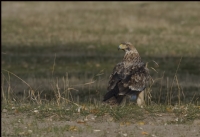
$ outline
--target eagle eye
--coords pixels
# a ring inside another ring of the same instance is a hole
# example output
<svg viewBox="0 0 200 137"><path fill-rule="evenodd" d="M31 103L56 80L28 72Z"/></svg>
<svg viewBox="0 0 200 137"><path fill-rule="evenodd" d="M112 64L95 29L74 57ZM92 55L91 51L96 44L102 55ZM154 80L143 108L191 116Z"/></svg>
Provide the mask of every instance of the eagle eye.
<svg viewBox="0 0 200 137"><path fill-rule="evenodd" d="M128 44L127 46L127 50L130 50L130 46Z"/></svg>

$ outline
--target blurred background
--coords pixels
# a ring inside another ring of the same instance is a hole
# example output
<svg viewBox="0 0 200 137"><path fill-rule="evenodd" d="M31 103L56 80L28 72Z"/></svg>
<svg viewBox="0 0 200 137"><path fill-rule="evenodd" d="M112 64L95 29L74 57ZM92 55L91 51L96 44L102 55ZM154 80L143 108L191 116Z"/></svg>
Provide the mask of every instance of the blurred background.
<svg viewBox="0 0 200 137"><path fill-rule="evenodd" d="M166 97L170 92L172 101L176 101L181 96L182 102L191 102L198 103L200 100L200 10L200 2L1 2L2 6L1 21L1 67L2 91L9 91L16 100L28 92L30 87L39 92L44 99L51 100L55 98L55 84L60 90L62 94L68 88L75 100L85 102L94 98L101 101L102 97L107 91L107 85L110 74L116 64L122 60L124 52L116 50L121 42L129 41L136 47L144 62L149 62L150 73L154 80L154 83L151 88L152 100L156 103L167 103Z"/></svg>

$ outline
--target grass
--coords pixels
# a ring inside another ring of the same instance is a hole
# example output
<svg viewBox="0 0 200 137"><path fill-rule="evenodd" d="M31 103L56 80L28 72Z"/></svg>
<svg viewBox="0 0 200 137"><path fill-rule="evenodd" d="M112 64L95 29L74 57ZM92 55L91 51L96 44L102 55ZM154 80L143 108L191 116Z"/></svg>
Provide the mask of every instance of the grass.
<svg viewBox="0 0 200 137"><path fill-rule="evenodd" d="M150 116L156 117L164 113L169 115L173 114L179 119L167 121L171 124L189 123L194 120L199 118L200 87L199 83L200 67L200 58L199 54L200 50L199 40L200 32L199 21L200 3L196 2L106 2L2 2L2 33L1 39L2 61L1 78L2 110L7 111L6 114L15 115L24 114L30 117L34 116L35 122L41 121L47 118L51 118L56 121L67 120L65 121L76 120L81 117L85 117L91 114L95 115L100 121L108 115L116 122L128 121L132 123L145 120ZM128 102L125 107L117 107L111 108L101 104L102 97L106 92L106 88L109 76L115 64L121 61L124 53L117 50L117 45L125 41L129 41L134 44L141 56L144 62L149 62L150 73L155 81L147 93L151 98L146 98L146 105L143 110L134 105L134 102ZM41 128L36 124L32 128L25 131L18 125L11 128L15 127L12 134L30 135L37 132L41 135L48 132L53 132L59 136L67 131L71 132L82 132L86 129L77 126L77 131L73 129L74 125L64 124L60 128L48 126ZM88 127L89 133L94 131ZM2 135L9 136L7 132Z"/></svg>
<svg viewBox="0 0 200 137"><path fill-rule="evenodd" d="M88 135L94 133L95 128L90 126L90 122L89 116L93 115L95 123L100 122L111 122L115 121L122 127L127 127L134 124L138 125L137 129L149 122L154 122L151 119L163 118L167 116L171 117L174 119L165 120L163 124L171 125L178 124L182 125L183 124L190 125L195 119L199 119L200 117L199 113L200 111L199 107L192 104L184 105L180 106L178 105L172 106L166 105L153 105L147 106L142 109L135 105L128 105L124 107L115 107L111 109L110 106L89 104L85 104L81 106L78 106L70 104L65 104L57 105L52 103L45 103L38 105L31 103L21 104L17 104L14 102L7 105L1 107L8 112L2 112L8 116L16 115L14 119L10 119L10 125L6 128L11 130L9 132L4 130L2 134L3 136L16 135L34 136L37 135L42 136L42 135L51 133L55 136L66 135L66 133L71 135L74 134L82 134L86 132ZM124 129L123 132L127 132ZM155 129L152 133L156 131Z"/></svg>

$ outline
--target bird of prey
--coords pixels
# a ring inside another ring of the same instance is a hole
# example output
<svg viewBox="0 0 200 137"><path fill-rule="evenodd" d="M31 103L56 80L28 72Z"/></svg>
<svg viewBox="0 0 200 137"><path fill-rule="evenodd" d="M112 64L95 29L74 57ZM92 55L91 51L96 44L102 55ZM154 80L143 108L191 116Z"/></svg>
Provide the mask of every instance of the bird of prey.
<svg viewBox="0 0 200 137"><path fill-rule="evenodd" d="M129 42L124 42L119 45L118 49L124 50L125 54L123 60L115 66L111 75L110 74L110 78L107 89L108 91L104 96L104 97L103 101L107 103L112 105L116 104L120 105L122 103L126 96L128 96L131 98L135 98L137 101L138 106L140 106L144 105L144 91L148 82L150 77L148 67L147 69L147 64L141 61L141 58L138 52L134 46Z"/></svg>

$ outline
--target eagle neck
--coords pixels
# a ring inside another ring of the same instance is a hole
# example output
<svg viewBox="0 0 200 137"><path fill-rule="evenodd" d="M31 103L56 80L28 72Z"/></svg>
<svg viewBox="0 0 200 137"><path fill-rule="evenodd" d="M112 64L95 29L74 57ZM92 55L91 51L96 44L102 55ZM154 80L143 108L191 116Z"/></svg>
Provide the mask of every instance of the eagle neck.
<svg viewBox="0 0 200 137"><path fill-rule="evenodd" d="M136 62L134 61L140 61L140 57L138 52L126 51L124 56L123 61L128 62L134 62L132 61Z"/></svg>

